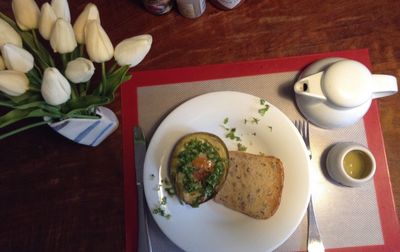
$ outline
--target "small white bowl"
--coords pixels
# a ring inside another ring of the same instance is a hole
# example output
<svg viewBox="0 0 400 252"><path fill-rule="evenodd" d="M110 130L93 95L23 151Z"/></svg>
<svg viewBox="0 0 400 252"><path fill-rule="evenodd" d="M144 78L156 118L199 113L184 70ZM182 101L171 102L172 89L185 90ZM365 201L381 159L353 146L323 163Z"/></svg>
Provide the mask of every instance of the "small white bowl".
<svg viewBox="0 0 400 252"><path fill-rule="evenodd" d="M329 151L326 162L328 172L331 177L336 181L343 185L353 187L360 186L366 182L372 179L375 173L376 169L376 163L375 159L373 155L368 148L356 143L350 142L343 142L337 144Z"/></svg>

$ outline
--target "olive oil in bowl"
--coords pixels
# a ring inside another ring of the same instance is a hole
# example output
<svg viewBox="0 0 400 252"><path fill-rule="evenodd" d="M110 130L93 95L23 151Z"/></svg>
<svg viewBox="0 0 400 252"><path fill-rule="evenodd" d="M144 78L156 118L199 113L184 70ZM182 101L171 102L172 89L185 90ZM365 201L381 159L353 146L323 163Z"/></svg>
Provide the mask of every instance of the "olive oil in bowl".
<svg viewBox="0 0 400 252"><path fill-rule="evenodd" d="M359 150L350 150L345 156L343 162L344 169L347 174L353 178L358 179L362 179L366 177L370 174L372 167L372 163L368 155L365 153Z"/></svg>

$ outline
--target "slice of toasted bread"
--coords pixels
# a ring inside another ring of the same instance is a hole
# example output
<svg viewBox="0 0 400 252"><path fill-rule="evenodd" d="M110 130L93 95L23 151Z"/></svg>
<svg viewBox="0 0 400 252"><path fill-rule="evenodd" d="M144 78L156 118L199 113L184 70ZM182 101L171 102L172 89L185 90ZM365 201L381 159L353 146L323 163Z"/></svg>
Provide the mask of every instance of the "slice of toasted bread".
<svg viewBox="0 0 400 252"><path fill-rule="evenodd" d="M281 160L272 156L258 155L235 151L229 151L229 170L226 180L217 194L214 199L216 202L220 203L233 210L238 211L256 219L266 219L272 216L278 208L280 203L284 180L284 169Z"/></svg>

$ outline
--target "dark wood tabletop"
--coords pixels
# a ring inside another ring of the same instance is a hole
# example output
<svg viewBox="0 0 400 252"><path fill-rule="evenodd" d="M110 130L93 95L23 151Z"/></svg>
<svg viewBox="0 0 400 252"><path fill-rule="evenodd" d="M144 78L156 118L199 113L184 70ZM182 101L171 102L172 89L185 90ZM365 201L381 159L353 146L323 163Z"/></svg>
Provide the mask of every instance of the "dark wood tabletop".
<svg viewBox="0 0 400 252"><path fill-rule="evenodd" d="M138 0L91 0L99 7L102 25L115 45L124 38L147 33L153 36L152 49L142 63L132 70L138 71L224 63L309 54L333 51L368 48L373 72L394 75L400 80L400 0L344 0L328 1L306 0L299 1L285 0L247 0L239 8L229 11L219 10L208 1L205 12L200 18L192 19L182 17L176 8L164 15L156 16L146 11ZM0 141L0 251L125 251L124 194L122 159L122 134L121 127L96 148L76 144L57 134L46 125ZM378 100L387 158L396 206L400 209L400 93ZM75 0L69 2L73 21L89 1ZM12 18L11 1L0 1L0 10ZM121 119L120 95L110 106ZM45 1L36 1L40 5Z"/></svg>

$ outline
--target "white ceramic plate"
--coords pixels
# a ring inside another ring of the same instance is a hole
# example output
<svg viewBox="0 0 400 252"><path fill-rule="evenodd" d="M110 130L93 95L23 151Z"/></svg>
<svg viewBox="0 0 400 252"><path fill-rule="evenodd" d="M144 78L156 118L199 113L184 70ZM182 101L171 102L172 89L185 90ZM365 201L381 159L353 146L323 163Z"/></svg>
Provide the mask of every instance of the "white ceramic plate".
<svg viewBox="0 0 400 252"><path fill-rule="evenodd" d="M165 118L154 134L149 145L144 164L144 179L145 195L150 209L154 209L163 197L167 197L167 204L162 206L171 217L168 219L159 215L153 214L154 219L161 229L173 242L186 251L266 251L273 250L284 242L295 230L304 216L310 196L310 184L309 161L305 145L293 124L280 110L267 102L270 107L263 117L258 111L265 106L260 103L260 98L248 94L227 91L210 93L199 96L187 101L178 107ZM179 138L188 133L199 131L209 132L218 135L225 142L229 150L237 150L237 141L231 140L225 137L227 130L223 128L236 128L236 135L243 139L240 143L247 147L247 152L258 154L262 153L279 157L284 165L284 185L281 203L276 213L270 218L266 220L257 220L229 209L211 200L195 208L185 205L181 205L176 197L170 197L163 188L157 189L162 179L168 178L168 160L173 147ZM251 118L261 119L256 124ZM224 118L228 118L228 122L224 124Z"/></svg>

